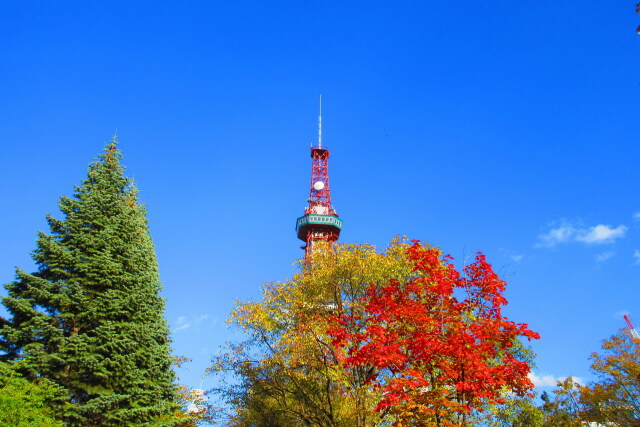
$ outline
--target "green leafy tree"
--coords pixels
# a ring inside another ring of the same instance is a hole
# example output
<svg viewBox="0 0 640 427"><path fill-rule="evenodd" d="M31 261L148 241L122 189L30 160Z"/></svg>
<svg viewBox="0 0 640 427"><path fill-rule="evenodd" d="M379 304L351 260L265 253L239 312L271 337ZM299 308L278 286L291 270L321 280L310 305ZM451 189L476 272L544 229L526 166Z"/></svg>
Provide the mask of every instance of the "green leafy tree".
<svg viewBox="0 0 640 427"><path fill-rule="evenodd" d="M580 398L581 386L570 377L562 381L558 381L557 387L553 392L553 397L544 391L541 397L543 402L542 409L545 415L545 421L544 426L549 427L563 426L568 427L580 427L582 424L582 416Z"/></svg>
<svg viewBox="0 0 640 427"><path fill-rule="evenodd" d="M101 156L89 166L87 178L75 189L73 197L61 197L59 206L64 216L62 220L47 216L51 234L39 233L33 257L38 268L32 275L18 268L15 281L5 285L9 295L1 300L12 316L0 330L5 355L27 379L46 378L62 388L67 397L63 418L68 425L131 425L169 421L175 414L177 406L168 327L163 316L164 300L159 296L160 286L155 250L149 232L144 206L139 203L136 190L131 180L125 177L115 136Z"/></svg>
<svg viewBox="0 0 640 427"><path fill-rule="evenodd" d="M63 423L55 418L55 402L59 400L61 396L56 386L44 378L33 382L28 381L18 373L7 362L0 362L0 426L23 426L62 427Z"/></svg>
<svg viewBox="0 0 640 427"><path fill-rule="evenodd" d="M487 406L478 411L474 411L469 421L469 425L487 427L542 427L544 422L544 414L541 409L536 406L533 397L529 396L524 396L520 397L509 393L505 393L504 402L500 404L492 405Z"/></svg>
<svg viewBox="0 0 640 427"><path fill-rule="evenodd" d="M544 414L539 408L535 406L533 399L529 397L511 397L506 399L505 404L500 407L496 417L496 422L492 425L503 427L542 427L544 422Z"/></svg>

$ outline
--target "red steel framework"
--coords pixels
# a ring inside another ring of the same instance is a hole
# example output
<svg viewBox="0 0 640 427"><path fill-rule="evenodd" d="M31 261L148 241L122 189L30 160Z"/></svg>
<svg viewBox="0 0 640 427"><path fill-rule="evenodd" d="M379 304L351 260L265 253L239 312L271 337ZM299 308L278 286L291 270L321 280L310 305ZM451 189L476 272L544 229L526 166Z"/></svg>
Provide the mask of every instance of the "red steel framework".
<svg viewBox="0 0 640 427"><path fill-rule="evenodd" d="M640 334L634 326L629 315L626 314L623 316L627 324L629 330L633 337L638 338L640 338Z"/></svg>
<svg viewBox="0 0 640 427"><path fill-rule="evenodd" d="M328 148L311 148L312 168L310 190L309 205L305 211L305 214L318 212L313 212L315 207L326 208L330 215L337 215L331 204L331 200L328 167L328 159L330 155ZM318 189L315 187L316 183L323 183L322 188Z"/></svg>
<svg viewBox="0 0 640 427"><path fill-rule="evenodd" d="M305 260L309 257L315 242L321 240L333 243L338 239L342 226L342 222L331 203L328 161L330 154L328 149L322 147L321 128L321 102L320 105L318 147L311 147L312 169L311 174L310 193L308 204L303 216L298 218L296 224L297 237L304 242Z"/></svg>

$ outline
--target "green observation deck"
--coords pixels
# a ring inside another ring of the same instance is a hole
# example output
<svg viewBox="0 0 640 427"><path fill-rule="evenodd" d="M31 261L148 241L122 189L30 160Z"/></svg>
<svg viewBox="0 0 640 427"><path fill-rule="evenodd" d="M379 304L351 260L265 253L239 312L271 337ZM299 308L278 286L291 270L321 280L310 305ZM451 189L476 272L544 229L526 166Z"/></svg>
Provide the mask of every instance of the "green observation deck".
<svg viewBox="0 0 640 427"><path fill-rule="evenodd" d="M309 228L336 232L334 233L339 234L342 227L343 221L334 215L307 214L297 219L296 224L296 229L298 238L306 242L307 234Z"/></svg>

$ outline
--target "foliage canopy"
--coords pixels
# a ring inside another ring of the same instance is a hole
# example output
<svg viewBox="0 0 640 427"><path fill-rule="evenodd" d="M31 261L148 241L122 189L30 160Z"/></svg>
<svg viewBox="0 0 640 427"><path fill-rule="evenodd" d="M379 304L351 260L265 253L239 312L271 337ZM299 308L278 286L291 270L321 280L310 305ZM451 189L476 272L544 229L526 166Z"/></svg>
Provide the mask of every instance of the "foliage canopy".
<svg viewBox="0 0 640 427"><path fill-rule="evenodd" d="M529 367L517 337L537 338L537 334L502 317L500 307L507 302L502 296L504 286L481 255L460 275L438 249L396 238L383 253L370 245L337 244L333 249L315 247L309 262L290 281L264 284L262 302L237 303L229 321L249 337L244 341L230 344L225 354L215 358L211 371L221 374L231 374L230 380L216 391L231 408L231 417L236 425L283 425L361 426L384 425L448 425L463 422L471 411L498 402L510 392L525 396L533 386L527 378ZM466 291L469 297L460 299L460 291Z"/></svg>
<svg viewBox="0 0 640 427"><path fill-rule="evenodd" d="M61 397L57 388L45 378L32 382L25 379L6 362L0 362L0 426L25 426L62 427L64 423L56 419L54 409L55 402Z"/></svg>

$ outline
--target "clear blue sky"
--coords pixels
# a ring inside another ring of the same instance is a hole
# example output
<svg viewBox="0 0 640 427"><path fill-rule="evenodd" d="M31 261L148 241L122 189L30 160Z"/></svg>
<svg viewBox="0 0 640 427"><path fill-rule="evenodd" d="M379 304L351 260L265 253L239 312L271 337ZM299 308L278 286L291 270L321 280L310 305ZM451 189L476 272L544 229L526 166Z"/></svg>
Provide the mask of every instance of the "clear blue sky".
<svg viewBox="0 0 640 427"><path fill-rule="evenodd" d="M294 231L295 219L302 214L308 192L310 167L309 146L316 138L318 94L324 94L323 139L332 151L330 170L334 205L345 222L341 241L385 244L398 234L432 243L459 259L480 250L509 283L507 315L514 321L527 323L543 337L533 347L538 354L536 375L558 377L573 375L589 380L589 354L624 323L621 313L631 313L640 324L640 199L639 195L640 37L634 31L640 20L634 13L634 1L433 1L124 2L37 1L5 2L0 13L0 128L2 132L0 282L11 282L15 265L31 271L37 230L46 230L45 213L58 214L58 196L69 195L117 128L128 174L135 179L147 208L160 266L175 352L195 360L179 374L190 385L207 387L211 380L200 378L212 355L229 336L225 322L235 300L259 299L260 283L290 278L302 253Z"/></svg>

